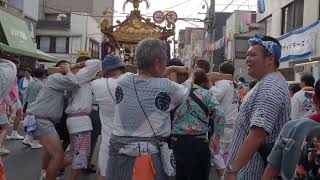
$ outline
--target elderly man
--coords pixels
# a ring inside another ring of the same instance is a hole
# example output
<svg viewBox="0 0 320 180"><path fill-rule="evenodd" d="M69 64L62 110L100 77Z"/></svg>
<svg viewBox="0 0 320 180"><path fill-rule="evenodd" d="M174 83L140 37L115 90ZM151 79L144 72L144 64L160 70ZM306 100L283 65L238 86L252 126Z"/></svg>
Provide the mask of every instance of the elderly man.
<svg viewBox="0 0 320 180"><path fill-rule="evenodd" d="M225 180L231 180L235 179L242 180L261 180L266 163L266 158L270 152L280 131L285 123L290 120L290 101L288 87L285 79L278 70L279 64L279 60L281 56L281 45L277 40L271 37L256 35L256 37L249 40L250 47L247 53L246 63L248 67L248 74L257 80L255 87L248 93L244 99L234 126L231 150L230 150L225 173Z"/></svg>
<svg viewBox="0 0 320 180"><path fill-rule="evenodd" d="M134 74L126 73L118 78L115 90L111 90L112 95L116 104L115 107L115 115L112 135L110 141L109 157L106 174L106 179L114 179L129 180L133 179L158 180L167 180L168 176L164 171L163 164L160 157L159 141L167 141L171 131L170 111L187 99L190 91L193 77L191 76L184 84L180 85L163 77L171 70L187 71L186 67L177 67L166 69L167 59L165 44L161 40L153 39L145 39L138 44L135 55L137 62L138 74Z"/></svg>

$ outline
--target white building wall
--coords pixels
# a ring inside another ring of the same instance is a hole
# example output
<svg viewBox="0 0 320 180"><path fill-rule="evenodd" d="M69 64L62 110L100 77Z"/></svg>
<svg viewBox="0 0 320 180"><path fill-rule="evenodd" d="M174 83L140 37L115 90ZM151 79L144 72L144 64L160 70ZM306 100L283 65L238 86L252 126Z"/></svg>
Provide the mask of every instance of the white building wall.
<svg viewBox="0 0 320 180"><path fill-rule="evenodd" d="M70 21L70 29L36 29L36 35L45 36L53 36L57 37L62 36L69 37L69 54L48 53L60 59L67 60L74 63L79 54L80 51L89 51L89 43L90 39L91 39L100 44L102 43L103 37L99 27L99 23L93 18L85 15L87 13L78 13L76 14L71 14ZM82 14L84 15L77 15ZM86 41L87 38L87 43Z"/></svg>
<svg viewBox="0 0 320 180"><path fill-rule="evenodd" d="M271 32L271 36L276 37L280 36L281 34L281 27L282 19L281 21L282 17L282 13L281 9L279 9L273 13L272 16L272 21Z"/></svg>
<svg viewBox="0 0 320 180"><path fill-rule="evenodd" d="M259 13L257 13L257 22L259 22L261 21L267 17L271 15L272 15L278 11L282 8L286 6L294 0L266 0L264 1L265 5L265 12L261 14ZM313 1L318 1L316 0L310 0ZM304 0L306 1L308 0Z"/></svg>
<svg viewBox="0 0 320 180"><path fill-rule="evenodd" d="M277 37L281 36L282 14L282 8L283 8L295 0L265 0L265 12L261 14L257 12L257 22L261 22L266 18L270 16L272 16L272 20L271 35L275 37ZM304 6L303 23L303 27L306 27L315 22L320 19L319 18L319 5L320 1L318 0L304 0ZM315 53L310 57L316 57L320 56L320 30L318 29L316 44L316 48ZM288 61L280 64L280 69L282 68L286 68L293 67L293 64Z"/></svg>
<svg viewBox="0 0 320 180"><path fill-rule="evenodd" d="M7 4L8 2L9 6L7 6L7 8L15 12L25 16L30 19L34 21L38 21L39 7L39 0L7 0Z"/></svg>
<svg viewBox="0 0 320 180"><path fill-rule="evenodd" d="M23 0L23 14L31 19L35 21L38 21L39 15L39 0Z"/></svg>
<svg viewBox="0 0 320 180"><path fill-rule="evenodd" d="M76 14L71 14L71 20L70 33L75 34L79 34L81 35L80 39L75 39L72 46L73 48L72 52L87 51L89 50L89 40L92 39L100 44L102 43L103 39L103 35L100 30L99 25L99 23L93 18L88 16L84 16L87 14L85 13L81 13L85 15L77 15L78 13Z"/></svg>

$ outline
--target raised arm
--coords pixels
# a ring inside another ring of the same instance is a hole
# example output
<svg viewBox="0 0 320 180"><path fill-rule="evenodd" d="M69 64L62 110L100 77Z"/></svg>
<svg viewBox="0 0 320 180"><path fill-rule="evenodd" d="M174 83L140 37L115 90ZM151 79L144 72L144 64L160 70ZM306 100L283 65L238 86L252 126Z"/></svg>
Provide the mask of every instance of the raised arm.
<svg viewBox="0 0 320 180"><path fill-rule="evenodd" d="M87 60L85 63L85 67L84 67L81 69L79 71L76 75L76 76L78 80L80 85L86 83L90 82L96 75L98 71L100 71L102 68L101 64L102 64L101 60L95 59L93 60Z"/></svg>

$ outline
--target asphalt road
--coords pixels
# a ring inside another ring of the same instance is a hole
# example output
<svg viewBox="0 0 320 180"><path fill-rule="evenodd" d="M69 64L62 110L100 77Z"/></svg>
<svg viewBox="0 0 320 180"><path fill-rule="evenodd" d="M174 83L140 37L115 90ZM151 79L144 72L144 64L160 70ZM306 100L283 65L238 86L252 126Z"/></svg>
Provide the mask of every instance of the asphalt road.
<svg viewBox="0 0 320 180"><path fill-rule="evenodd" d="M4 164L5 168L5 173L7 180L38 180L40 175L42 150L40 149L32 149L24 145L23 145L21 140L10 140L5 143L5 146L11 151L10 155L3 157ZM79 180L96 180L96 175L94 174L87 175L83 174ZM67 170L62 178L59 179L63 180L67 180L68 170Z"/></svg>
<svg viewBox="0 0 320 180"><path fill-rule="evenodd" d="M4 164L5 169L5 173L7 180L38 180L40 176L41 165L42 149L32 149L26 145L22 144L22 140L5 140L4 146L12 152L8 155L2 157ZM97 178L95 174L82 174L79 180L96 180ZM67 180L68 174L68 169L64 172L64 176L59 179L61 180ZM12 129L12 123L9 128ZM24 133L20 131L21 135Z"/></svg>
<svg viewBox="0 0 320 180"><path fill-rule="evenodd" d="M4 142L4 146L12 152L8 155L2 157L4 164L5 169L5 173L7 180L38 180L40 176L41 165L42 149L32 149L27 146L22 144L22 140L8 140ZM97 178L95 174L82 174L78 180L96 180ZM209 180L219 180L219 178L215 177L212 168ZM64 174L65 175L59 179L61 180L67 180L69 169L67 169ZM174 180L174 178L170 178L170 180Z"/></svg>

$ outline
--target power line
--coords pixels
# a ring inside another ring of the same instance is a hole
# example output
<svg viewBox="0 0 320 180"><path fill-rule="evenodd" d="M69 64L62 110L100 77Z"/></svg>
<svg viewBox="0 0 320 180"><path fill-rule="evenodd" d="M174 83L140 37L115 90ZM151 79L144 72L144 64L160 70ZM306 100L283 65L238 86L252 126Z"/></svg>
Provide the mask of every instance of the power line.
<svg viewBox="0 0 320 180"><path fill-rule="evenodd" d="M250 0L247 0L245 1L240 5L236 8L238 9L242 6L247 2Z"/></svg>
<svg viewBox="0 0 320 180"><path fill-rule="evenodd" d="M181 19L181 20L186 22L194 26L199 27L201 27L199 25L195 24L183 19Z"/></svg>
<svg viewBox="0 0 320 180"><path fill-rule="evenodd" d="M49 7L43 4L39 4L42 6L46 8L60 12L73 14L82 16L97 17L128 17L126 16L120 16L104 15L94 15L84 14L73 12L68 11L64 10L51 7Z"/></svg>
<svg viewBox="0 0 320 180"><path fill-rule="evenodd" d="M172 6L170 7L165 8L159 11L163 11L171 9L179 6L191 1L192 0L187 0L183 2ZM147 14L152 14L152 12L148 12L150 13L144 13Z"/></svg>
<svg viewBox="0 0 320 180"><path fill-rule="evenodd" d="M200 6L199 5L197 9L194 10L196 11L194 11L190 14L185 17L186 18L190 17L191 16L196 12L198 11L198 13L202 5L201 3Z"/></svg>
<svg viewBox="0 0 320 180"><path fill-rule="evenodd" d="M214 4L217 6L223 6L227 5L232 6L241 6L245 3L241 4ZM248 5L251 6L257 6L255 5ZM246 2L247 2L247 1L246 0Z"/></svg>
<svg viewBox="0 0 320 180"><path fill-rule="evenodd" d="M63 13L79 15L80 16L98 17L128 17L126 16L114 16L96 15L82 14L80 13L72 12L60 9L55 8L53 7L49 7L43 4L39 4L42 6L49 9ZM186 17L178 18L178 20L181 20L186 22L194 26L201 27L195 24L191 23L192 22L201 22L200 19L188 18L189 17L194 14L195 10L193 13ZM6 5L21 12L22 10L7 2L4 2ZM175 5L175 7L182 4L182 3ZM192 0L187 0L189 1L184 1L184 3L185 3ZM153 17L151 16L143 15L147 17ZM174 6L167 8L168 9L173 7Z"/></svg>
<svg viewBox="0 0 320 180"><path fill-rule="evenodd" d="M225 11L235 0L232 0L231 2L226 5L226 6L221 12Z"/></svg>

